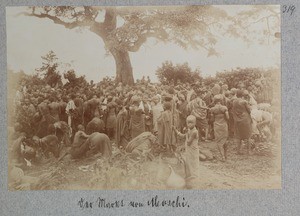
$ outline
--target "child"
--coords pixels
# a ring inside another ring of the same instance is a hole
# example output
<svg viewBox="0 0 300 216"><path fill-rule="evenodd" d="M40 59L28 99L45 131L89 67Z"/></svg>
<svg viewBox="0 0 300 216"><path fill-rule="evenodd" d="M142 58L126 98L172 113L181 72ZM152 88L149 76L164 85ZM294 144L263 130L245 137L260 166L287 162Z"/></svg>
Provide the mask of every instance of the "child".
<svg viewBox="0 0 300 216"><path fill-rule="evenodd" d="M199 176L198 171L199 173L199 159L198 140L199 138L198 131L195 126L196 124L196 117L192 115L190 115L186 118L188 130L186 134L184 134L180 133L175 127L173 127L175 130L177 135L181 137L186 137L185 146L185 161L186 181L187 188L190 189L194 187L197 182L197 180Z"/></svg>

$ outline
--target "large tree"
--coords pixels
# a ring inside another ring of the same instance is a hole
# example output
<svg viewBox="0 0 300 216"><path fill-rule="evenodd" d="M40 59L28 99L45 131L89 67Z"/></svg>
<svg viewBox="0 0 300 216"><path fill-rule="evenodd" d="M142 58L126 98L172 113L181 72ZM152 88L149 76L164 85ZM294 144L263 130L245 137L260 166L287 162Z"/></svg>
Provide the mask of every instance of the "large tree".
<svg viewBox="0 0 300 216"><path fill-rule="evenodd" d="M245 11L240 14L245 20L240 20L236 14L232 15L227 13L220 7L206 5L202 6L142 7L82 7L64 6L54 7L50 6L42 7L29 7L29 11L22 14L35 17L49 19L55 23L63 26L68 29L85 28L99 36L103 40L106 50L114 57L116 65L116 81L131 85L134 83L132 67L129 52L137 52L144 43L150 38L154 38L159 41L175 43L184 48L206 49L208 56L217 55L214 46L217 41L217 37L227 34L238 37L242 36L245 41L247 39L249 27L252 23L264 21L268 22L268 28L269 32L273 32L271 19L279 17L279 13L274 6L254 7ZM262 13L266 19L260 17Z"/></svg>

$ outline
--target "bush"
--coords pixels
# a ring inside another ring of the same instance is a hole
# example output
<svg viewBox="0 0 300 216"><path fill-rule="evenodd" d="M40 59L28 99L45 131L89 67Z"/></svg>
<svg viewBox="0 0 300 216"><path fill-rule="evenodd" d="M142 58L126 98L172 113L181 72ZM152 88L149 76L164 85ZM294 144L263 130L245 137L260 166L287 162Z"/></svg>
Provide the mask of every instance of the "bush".
<svg viewBox="0 0 300 216"><path fill-rule="evenodd" d="M69 89L69 88L73 88L77 87L78 88L82 88L88 85L88 83L85 78L85 76L83 76L77 77L75 72L74 70L70 70L68 71L64 74L64 78L68 80L68 81L64 86L64 88Z"/></svg>
<svg viewBox="0 0 300 216"><path fill-rule="evenodd" d="M200 76L200 72L197 68L195 71L190 70L192 69L188 66L188 63L173 65L173 63L169 61L167 61L162 64L162 67L160 67L156 70L156 74L159 80L163 85L173 83L175 86L178 82L185 83L190 83L190 84L203 80Z"/></svg>

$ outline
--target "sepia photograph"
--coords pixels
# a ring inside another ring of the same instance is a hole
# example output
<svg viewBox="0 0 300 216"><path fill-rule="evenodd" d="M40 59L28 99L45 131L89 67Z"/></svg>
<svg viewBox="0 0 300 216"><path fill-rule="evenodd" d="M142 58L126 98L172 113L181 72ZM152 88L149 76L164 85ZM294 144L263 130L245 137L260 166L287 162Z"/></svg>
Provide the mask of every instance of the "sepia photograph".
<svg viewBox="0 0 300 216"><path fill-rule="evenodd" d="M179 6L12 6L6 8L7 62L7 109L8 189L12 191L35 190L140 190L281 189L281 16L280 5L183 5Z"/></svg>

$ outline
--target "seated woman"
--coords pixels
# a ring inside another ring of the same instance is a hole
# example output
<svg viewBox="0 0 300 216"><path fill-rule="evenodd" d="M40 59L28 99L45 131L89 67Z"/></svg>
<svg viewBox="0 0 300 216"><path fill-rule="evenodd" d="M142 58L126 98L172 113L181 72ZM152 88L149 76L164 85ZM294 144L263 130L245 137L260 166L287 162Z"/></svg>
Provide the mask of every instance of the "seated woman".
<svg viewBox="0 0 300 216"><path fill-rule="evenodd" d="M72 157L72 158L77 159L92 155L99 153L101 153L105 157L110 157L112 153L112 148L109 137L105 134L97 132L93 133L90 135L86 135L84 131L84 129L82 125L78 125L78 130L76 133L74 137L74 141L70 152Z"/></svg>
<svg viewBox="0 0 300 216"><path fill-rule="evenodd" d="M74 136L74 140L71 148L70 153L72 157L72 158L77 159L82 157L85 156L85 155L89 148L88 143L87 145L86 140L90 137L84 132L84 128L82 125L78 125L78 131L76 132Z"/></svg>
<svg viewBox="0 0 300 216"><path fill-rule="evenodd" d="M101 119L99 114L96 114L94 118L87 124L86 129L86 133L89 135L95 132L97 132L104 133L105 129L105 124L103 120Z"/></svg>

